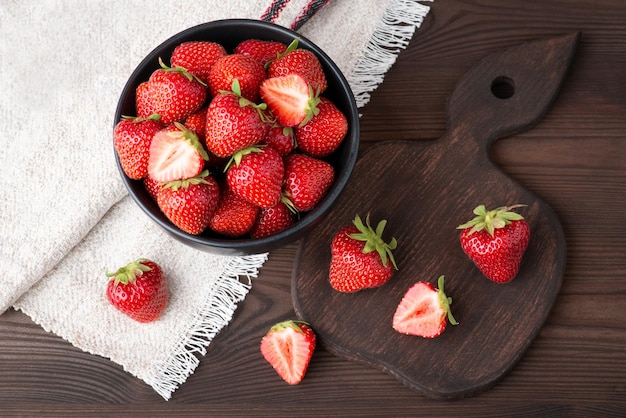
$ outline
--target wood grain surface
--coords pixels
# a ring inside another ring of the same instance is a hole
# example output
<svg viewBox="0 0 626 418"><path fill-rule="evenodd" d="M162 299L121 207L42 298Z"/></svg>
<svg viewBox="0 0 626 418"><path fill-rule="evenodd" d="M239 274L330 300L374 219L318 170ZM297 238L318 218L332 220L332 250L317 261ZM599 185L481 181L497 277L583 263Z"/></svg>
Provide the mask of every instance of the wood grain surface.
<svg viewBox="0 0 626 418"><path fill-rule="evenodd" d="M302 384L289 388L260 357L259 339L274 322L294 317L290 282L298 248L297 243L272 252L245 302L241 304L231 324L214 340L193 376L166 403L147 386L108 360L79 351L60 338L41 329L20 312L8 311L0 316L0 414L7 416L286 416L311 415L322 416L594 416L626 416L626 192L626 3L621 0L578 1L574 0L435 0L427 18L362 112L361 129L363 151L381 141L402 140L425 143L442 137L446 130L446 100L460 78L480 60L497 51L533 39L581 31L579 47L570 72L547 115L532 129L495 142L488 155L502 171L552 206L562 225L568 251L561 288L544 326L514 368L487 392L457 401L430 400L374 367L341 358L320 347L315 354Z"/></svg>
<svg viewBox="0 0 626 418"><path fill-rule="evenodd" d="M488 151L494 140L530 129L544 116L562 84L577 46L578 32L563 36L525 43L488 56L461 78L448 100L447 129L442 138L426 143L409 141L381 142L364 153L357 164L350 183L332 211L315 232L303 240L297 259L292 284L292 296L296 313L316 330L321 341L334 353L375 366L429 397L448 399L474 395L489 388L514 366L538 333L555 301L563 278L566 248L561 225L553 210L533 193L504 174L488 158ZM482 203L491 208L520 204L527 205L522 211L530 226L531 240L518 275L510 284L497 285L486 279L461 250L456 227L472 217L472 209ZM357 213L363 218L370 214L373 226L381 219L388 220L385 241L395 237L399 244L394 252L399 269L385 286L352 294L337 292L329 285L330 244L336 232L348 225ZM448 328L443 335L432 341L399 334L391 327L393 314L404 293L417 281L426 281L435 285L440 274L446 277L446 293L453 298L452 310L460 325Z"/></svg>

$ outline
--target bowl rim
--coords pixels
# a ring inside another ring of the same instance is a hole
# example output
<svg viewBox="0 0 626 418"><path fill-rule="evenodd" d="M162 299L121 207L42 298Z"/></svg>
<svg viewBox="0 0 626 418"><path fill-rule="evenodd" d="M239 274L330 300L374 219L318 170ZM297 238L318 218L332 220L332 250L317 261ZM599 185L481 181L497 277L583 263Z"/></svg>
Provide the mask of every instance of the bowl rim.
<svg viewBox="0 0 626 418"><path fill-rule="evenodd" d="M253 29L260 28L264 31L274 31L284 36L299 39L299 47L313 51L322 62L322 66L331 68L340 90L335 95L345 95L349 104L346 115L349 125L350 144L343 156L341 170L336 176L329 190L315 208L307 212L290 227L273 235L259 238L217 237L208 237L201 234L195 235L184 232L168 220L164 221L161 214L155 214L148 202L136 193L137 182L142 180L132 180L124 173L116 152L114 152L117 165L124 184L135 203L155 222L173 237L187 245L206 251L230 255L240 255L264 253L298 240L325 217L347 184L356 163L360 139L359 112L353 92L341 69L321 48L301 34L282 26L261 20L236 18L216 20L195 25L173 35L151 50L141 61L127 79L117 104L115 113L114 126L118 123L122 115L125 100L130 94L134 94L138 77L156 62L163 51L187 40L191 36L208 28L215 30L243 25Z"/></svg>

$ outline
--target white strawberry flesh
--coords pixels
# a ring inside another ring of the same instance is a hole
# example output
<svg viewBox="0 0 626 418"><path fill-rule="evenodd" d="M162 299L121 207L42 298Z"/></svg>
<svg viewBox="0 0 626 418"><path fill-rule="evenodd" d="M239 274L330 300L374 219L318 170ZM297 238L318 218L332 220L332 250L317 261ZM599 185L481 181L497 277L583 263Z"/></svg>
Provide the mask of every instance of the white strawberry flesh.
<svg viewBox="0 0 626 418"><path fill-rule="evenodd" d="M187 140L181 132L171 131L164 129L155 134L151 144L148 166L148 173L151 178L161 183L190 178L196 176L202 171L204 164L204 160L196 148Z"/></svg>
<svg viewBox="0 0 626 418"><path fill-rule="evenodd" d="M447 311L442 305L439 293L430 283L424 282L417 282L407 291L402 300L398 306L393 318L393 327L396 331L404 334L420 336L427 338L433 338L441 334L446 325Z"/></svg>

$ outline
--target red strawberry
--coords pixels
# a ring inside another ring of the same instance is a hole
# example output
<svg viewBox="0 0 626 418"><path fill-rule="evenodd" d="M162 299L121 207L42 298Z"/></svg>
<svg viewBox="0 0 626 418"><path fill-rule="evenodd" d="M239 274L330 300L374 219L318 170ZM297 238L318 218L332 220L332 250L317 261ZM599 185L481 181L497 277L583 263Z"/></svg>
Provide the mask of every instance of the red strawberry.
<svg viewBox="0 0 626 418"><path fill-rule="evenodd" d="M145 259L138 259L112 273L106 272L107 277L112 277L107 286L106 295L110 303L117 309L131 318L142 323L152 322L159 318L167 306L168 300L168 293L167 282L160 267L155 262Z"/></svg>
<svg viewBox="0 0 626 418"><path fill-rule="evenodd" d="M268 41L256 39L249 39L243 41L237 45L234 51L235 53L249 56L256 59L264 66L274 59L276 59L278 55L282 54L286 51L287 47L284 43L273 41Z"/></svg>
<svg viewBox="0 0 626 418"><path fill-rule="evenodd" d="M383 241L382 236L387 220L381 220L374 231L370 225L368 214L365 226L358 215L353 221L353 225L347 226L338 231L331 242L331 259L329 275L330 284L334 289L342 292L351 293L364 289L381 286L389 280L397 267L392 252L398 246L395 237L388 244Z"/></svg>
<svg viewBox="0 0 626 418"><path fill-rule="evenodd" d="M237 80L234 80L232 88L232 93L218 94L212 100L208 108L206 118L206 145L208 150L219 157L228 157L236 152L249 147L258 143L266 136L270 127L265 118L262 105L256 105L250 101L241 97Z"/></svg>
<svg viewBox="0 0 626 418"><path fill-rule="evenodd" d="M323 93L327 87L327 80L322 66L319 60L315 54L309 50L297 48L298 43L296 38L289 46L285 54L272 61L268 69L268 77L275 77L284 76L290 74L297 74L303 77L317 95Z"/></svg>
<svg viewBox="0 0 626 418"><path fill-rule="evenodd" d="M209 107L204 107L188 116L184 121L183 125L196 133L200 142L205 145L206 119L206 114Z"/></svg>
<svg viewBox="0 0 626 418"><path fill-rule="evenodd" d="M418 282L411 286L402 299L397 308L393 318L393 327L397 332L409 335L414 335L429 338L433 338L439 336L444 330L448 321L455 326L459 323L454 319L450 310L451 298L446 296L444 292L444 276L440 276L438 280L438 289L428 282Z"/></svg>
<svg viewBox="0 0 626 418"><path fill-rule="evenodd" d="M259 101L259 86L266 77L265 69L256 59L242 54L231 54L221 58L212 66L208 80L208 86L212 95L215 96L222 91L229 91L235 78L239 81L241 92L241 96L253 102Z"/></svg>
<svg viewBox="0 0 626 418"><path fill-rule="evenodd" d="M307 124L295 127L296 140L300 149L304 152L315 157L324 157L329 155L337 149L345 137L348 129L348 123L345 116L332 102L325 98L321 98L321 102L317 105L318 111Z"/></svg>
<svg viewBox="0 0 626 418"><path fill-rule="evenodd" d="M215 42L203 41L189 41L178 45L174 50L171 57L171 63L172 67L179 66L184 68L189 72L197 77L203 82L207 83L210 71L215 62L222 57L228 55L223 46Z"/></svg>
<svg viewBox="0 0 626 418"><path fill-rule="evenodd" d="M260 144L269 145L275 149L283 156L290 154L295 149L296 145L294 135L293 128L280 126L272 126L264 139L260 141Z"/></svg>
<svg viewBox="0 0 626 418"><path fill-rule="evenodd" d="M333 182L335 173L333 166L322 160L314 158L304 154L291 154L285 157L285 170L283 190L287 198L292 202L295 209L301 212L310 210L314 208L324 196Z"/></svg>
<svg viewBox="0 0 626 418"><path fill-rule="evenodd" d="M486 277L497 283L506 283L513 279L517 274L525 251L528 245L530 237L530 230L528 224L521 215L511 210L525 205L515 205L507 207L501 207L488 211L483 204L474 209L475 218L468 222L457 227L457 229L462 229L460 236L461 245L464 251Z"/></svg>
<svg viewBox="0 0 626 418"><path fill-rule="evenodd" d="M218 205L220 195L218 183L205 171L196 177L166 183L160 189L157 196L157 202L159 207L172 223L182 230L193 235L199 234L206 229Z"/></svg>
<svg viewBox="0 0 626 418"><path fill-rule="evenodd" d="M136 96L135 100L137 116L143 118L147 118L153 114L155 114L152 104L149 97L149 84L146 80L138 85L135 92Z"/></svg>
<svg viewBox="0 0 626 418"><path fill-rule="evenodd" d="M114 129L114 147L118 155L121 166L126 175L133 179L141 179L147 175L148 169L149 152L153 137L156 133L162 129L162 125L158 121L158 115L153 115L147 119L136 117L123 117L121 121L117 123Z"/></svg>
<svg viewBox="0 0 626 418"><path fill-rule="evenodd" d="M150 148L150 154L148 164L148 175L158 182L166 182L193 177L199 174L202 170L204 166L204 162L208 159L208 155L200 143L196 134L177 122L156 133L153 138Z"/></svg>
<svg viewBox="0 0 626 418"><path fill-rule="evenodd" d="M312 329L306 322L289 320L278 323L271 327L261 341L260 350L263 356L272 366L284 381L292 385L300 383L304 376L307 370L316 345L316 337Z"/></svg>
<svg viewBox="0 0 626 418"><path fill-rule="evenodd" d="M163 184L155 180L149 176L146 176L143 181L144 182L144 186L149 194L156 202L159 191Z"/></svg>
<svg viewBox="0 0 626 418"><path fill-rule="evenodd" d="M222 194L217 208L208 226L214 231L221 234L234 237L241 236L250 231L254 224L259 211L259 207L232 192L229 187L222 187Z"/></svg>
<svg viewBox="0 0 626 418"><path fill-rule="evenodd" d="M202 106L206 99L207 95L205 86L200 83L197 79L183 68L179 67L173 68L168 67L160 60L161 68L153 72L148 81L148 105L152 113L158 113L161 117L161 122L166 125L176 121L181 122L189 115L195 112Z"/></svg>
<svg viewBox="0 0 626 418"><path fill-rule="evenodd" d="M281 155L271 147L267 146L262 148L256 147L250 147L235 154L232 161L227 168L226 178L228 185L234 193L262 208L268 208L277 204L281 197L281 189L284 173L284 164Z"/></svg>
<svg viewBox="0 0 626 418"><path fill-rule="evenodd" d="M283 76L267 78L260 86L260 93L262 99L281 125L290 127L301 126L305 124L318 113L318 104L321 100L313 91L311 87L300 75L294 74L290 74Z"/></svg>
<svg viewBox="0 0 626 418"><path fill-rule="evenodd" d="M275 205L269 208L260 210L255 223L250 233L251 237L256 239L272 235L282 231L286 229L294 223L294 213L284 202L280 201Z"/></svg>

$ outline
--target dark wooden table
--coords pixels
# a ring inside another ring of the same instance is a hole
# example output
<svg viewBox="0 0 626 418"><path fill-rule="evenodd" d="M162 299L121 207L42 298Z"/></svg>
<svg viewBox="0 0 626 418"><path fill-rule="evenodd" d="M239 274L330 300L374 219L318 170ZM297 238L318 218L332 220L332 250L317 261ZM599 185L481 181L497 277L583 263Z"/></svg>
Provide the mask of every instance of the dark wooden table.
<svg viewBox="0 0 626 418"><path fill-rule="evenodd" d="M492 52L530 40L576 31L583 33L570 75L546 117L533 130L496 142L491 151L492 159L506 172L554 208L564 228L567 245L567 263L561 291L543 329L517 365L492 389L474 397L453 401L436 401L425 398L376 368L338 358L320 347L316 352L304 381L294 388L284 384L268 367L258 352L259 340L272 323L295 316L290 295L290 280L298 247L297 243L273 252L231 324L213 342L197 370L167 403L147 386L108 360L79 351L55 335L47 333L21 313L9 311L0 316L0 411L7 414L82 416L89 414L125 415L145 413L150 415L281 416L312 415L435 416L626 416L626 3L622 0L583 1L579 0L437 0L425 21L362 113L362 149L376 142L393 139L420 141L437 139L445 132L445 103L456 82L473 65Z"/></svg>

